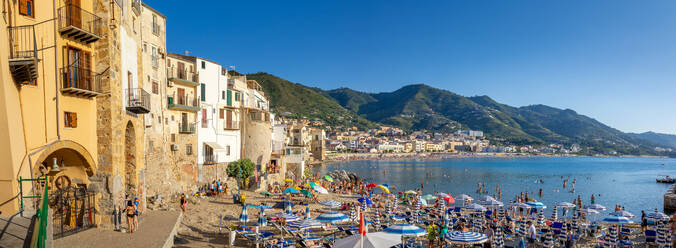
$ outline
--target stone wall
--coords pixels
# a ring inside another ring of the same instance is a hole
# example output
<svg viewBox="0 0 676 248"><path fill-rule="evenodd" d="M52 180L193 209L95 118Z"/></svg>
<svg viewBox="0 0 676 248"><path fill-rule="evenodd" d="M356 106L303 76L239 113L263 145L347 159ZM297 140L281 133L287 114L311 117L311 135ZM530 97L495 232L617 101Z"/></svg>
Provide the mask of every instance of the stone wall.
<svg viewBox="0 0 676 248"><path fill-rule="evenodd" d="M242 146L243 154L242 158L247 158L264 169L266 164L268 164L270 160L271 150L272 134L271 123L268 121L255 121L251 119L249 114L244 114L242 119L244 119L243 142Z"/></svg>

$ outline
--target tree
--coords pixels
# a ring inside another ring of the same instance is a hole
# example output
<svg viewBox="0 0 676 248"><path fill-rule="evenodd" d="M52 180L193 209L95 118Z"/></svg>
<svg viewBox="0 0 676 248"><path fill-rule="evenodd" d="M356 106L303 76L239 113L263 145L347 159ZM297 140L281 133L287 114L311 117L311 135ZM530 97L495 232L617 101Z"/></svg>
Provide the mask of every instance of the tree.
<svg viewBox="0 0 676 248"><path fill-rule="evenodd" d="M242 180L248 178L253 175L254 169L256 165L251 161L248 159L240 159L238 160L230 163L227 168L226 171L228 176L231 177L238 178L239 168L241 168L241 176Z"/></svg>

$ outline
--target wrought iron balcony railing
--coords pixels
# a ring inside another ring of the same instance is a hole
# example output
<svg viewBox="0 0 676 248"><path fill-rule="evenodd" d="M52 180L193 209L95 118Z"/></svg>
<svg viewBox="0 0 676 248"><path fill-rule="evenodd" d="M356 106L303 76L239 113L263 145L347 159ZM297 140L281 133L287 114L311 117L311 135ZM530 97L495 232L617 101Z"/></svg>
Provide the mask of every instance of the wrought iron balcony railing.
<svg viewBox="0 0 676 248"><path fill-rule="evenodd" d="M124 91L125 104L126 109L132 113L141 114L149 113L151 108L150 105L150 94L141 88L131 88Z"/></svg>
<svg viewBox="0 0 676 248"><path fill-rule="evenodd" d="M195 124L193 123L178 123L179 134L180 133L187 134L191 134L195 133Z"/></svg>
<svg viewBox="0 0 676 248"><path fill-rule="evenodd" d="M80 6L69 3L58 9L58 22L59 32L63 35L87 44L94 42L100 39L102 35L102 19L94 14L82 9Z"/></svg>
<svg viewBox="0 0 676 248"><path fill-rule="evenodd" d="M98 96L101 92L101 76L89 69L80 67L76 65L71 65L61 69L62 81L62 87L61 89L62 93L78 96L91 97Z"/></svg>
<svg viewBox="0 0 676 248"><path fill-rule="evenodd" d="M19 26L9 27L9 63L11 72L15 82L19 84L29 84L35 81L38 77L37 67L38 61L35 29L34 25L27 25L23 26Z"/></svg>

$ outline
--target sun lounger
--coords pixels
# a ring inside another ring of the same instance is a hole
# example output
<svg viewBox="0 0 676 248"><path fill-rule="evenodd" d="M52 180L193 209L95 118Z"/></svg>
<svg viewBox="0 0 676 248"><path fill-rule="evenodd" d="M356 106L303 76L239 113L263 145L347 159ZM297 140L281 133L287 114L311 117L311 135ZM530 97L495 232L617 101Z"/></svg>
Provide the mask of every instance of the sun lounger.
<svg viewBox="0 0 676 248"><path fill-rule="evenodd" d="M657 235L655 230L646 230L644 234L645 234L645 237L646 243L651 244L655 244L656 240L656 235Z"/></svg>

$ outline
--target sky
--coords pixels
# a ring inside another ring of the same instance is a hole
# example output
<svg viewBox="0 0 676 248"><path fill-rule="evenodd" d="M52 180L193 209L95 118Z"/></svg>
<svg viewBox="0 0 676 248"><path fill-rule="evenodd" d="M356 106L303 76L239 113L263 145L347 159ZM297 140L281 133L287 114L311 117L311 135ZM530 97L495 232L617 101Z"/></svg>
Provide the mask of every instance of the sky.
<svg viewBox="0 0 676 248"><path fill-rule="evenodd" d="M529 1L487 1L477 0L455 1L368 1L315 1L210 1L206 4L187 4L183 1L163 0L147 0L146 3L167 16L167 51L204 57L245 73L268 72L293 82L324 89L345 87L368 92L394 91L406 85L422 83L466 96L487 95L499 102L515 106L538 104L571 109L625 132L640 132L651 131L676 134L676 13L676 1L666 0L644 1L606 0L558 1L537 0Z"/></svg>

